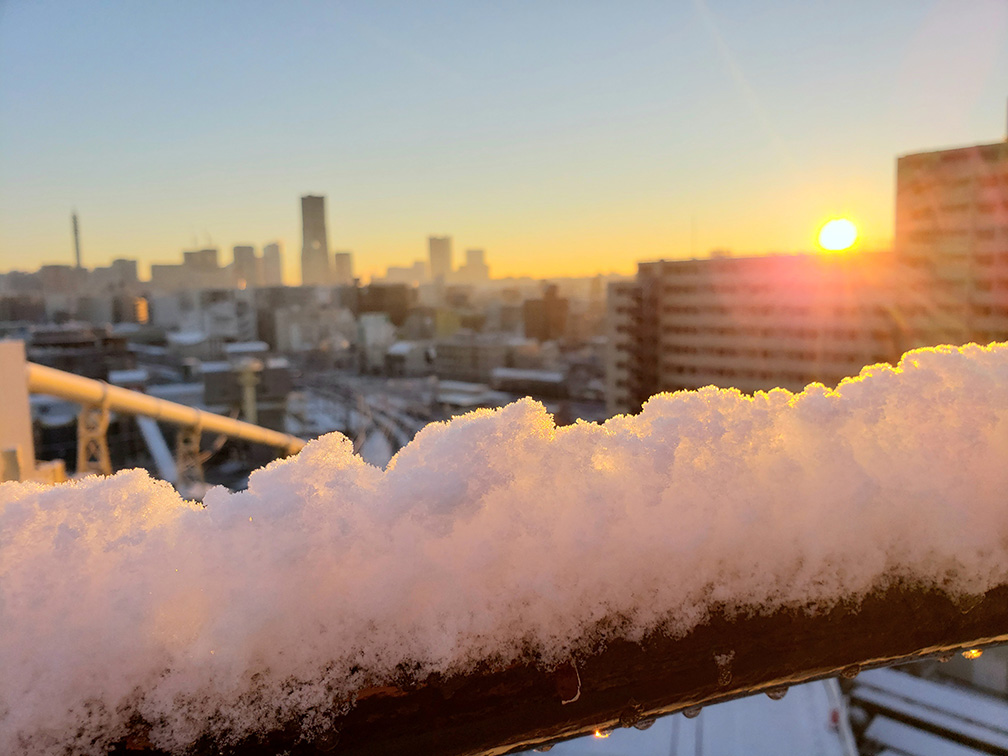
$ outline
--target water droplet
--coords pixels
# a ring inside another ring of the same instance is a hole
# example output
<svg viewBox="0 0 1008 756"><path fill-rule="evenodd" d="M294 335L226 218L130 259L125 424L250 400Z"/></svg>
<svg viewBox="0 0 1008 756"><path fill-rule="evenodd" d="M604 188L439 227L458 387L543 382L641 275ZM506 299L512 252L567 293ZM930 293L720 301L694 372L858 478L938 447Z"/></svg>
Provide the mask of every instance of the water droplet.
<svg viewBox="0 0 1008 756"><path fill-rule="evenodd" d="M687 708L683 710L683 714L685 717L690 719L695 718L700 714L702 710L702 706L696 705Z"/></svg>
<svg viewBox="0 0 1008 756"><path fill-rule="evenodd" d="M656 717L649 717L640 720L633 725L636 729L641 730L646 730L650 728L656 721Z"/></svg>
<svg viewBox="0 0 1008 756"><path fill-rule="evenodd" d="M772 700L780 700L784 698L788 691L788 686L780 686L778 687L771 688L766 691L766 695Z"/></svg>
<svg viewBox="0 0 1008 756"><path fill-rule="evenodd" d="M594 733L594 737L602 739L603 738L608 738L612 732L612 728L599 728Z"/></svg>
<svg viewBox="0 0 1008 756"><path fill-rule="evenodd" d="M937 657L938 661L942 663L946 663L950 661L954 658L955 653L952 651L946 651L938 654Z"/></svg>
<svg viewBox="0 0 1008 756"><path fill-rule="evenodd" d="M964 650L961 655L966 659L970 660L974 660L979 658L983 655L983 650L978 648L971 648L973 649Z"/></svg>
<svg viewBox="0 0 1008 756"><path fill-rule="evenodd" d="M533 749L534 752L548 752L553 748L553 744L544 744L539 746L538 746Z"/></svg>
<svg viewBox="0 0 1008 756"><path fill-rule="evenodd" d="M853 679L857 677L861 670L860 665L854 664L846 667L841 670L841 676L847 679Z"/></svg>

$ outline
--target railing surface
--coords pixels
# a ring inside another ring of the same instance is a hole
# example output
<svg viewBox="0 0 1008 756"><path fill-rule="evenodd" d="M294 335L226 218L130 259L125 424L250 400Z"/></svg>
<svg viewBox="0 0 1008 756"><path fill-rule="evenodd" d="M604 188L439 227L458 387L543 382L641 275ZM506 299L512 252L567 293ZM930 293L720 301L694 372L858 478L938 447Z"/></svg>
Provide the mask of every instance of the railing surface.
<svg viewBox="0 0 1008 756"><path fill-rule="evenodd" d="M25 368L29 392L55 396L87 406L106 406L111 411L149 417L159 421L227 436L282 449L289 454L297 453L306 443L303 439L249 423L173 402L37 364L28 362Z"/></svg>

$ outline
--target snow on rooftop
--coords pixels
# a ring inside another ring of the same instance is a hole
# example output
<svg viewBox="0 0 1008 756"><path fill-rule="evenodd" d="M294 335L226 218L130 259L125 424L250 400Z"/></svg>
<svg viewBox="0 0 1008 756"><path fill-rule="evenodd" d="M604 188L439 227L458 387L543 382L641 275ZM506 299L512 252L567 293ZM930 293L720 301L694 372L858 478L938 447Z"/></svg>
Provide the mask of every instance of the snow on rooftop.
<svg viewBox="0 0 1008 756"><path fill-rule="evenodd" d="M204 374L228 372L233 370L234 368L233 364L227 361L220 360L216 361L205 361L200 364L200 372Z"/></svg>
<svg viewBox="0 0 1008 756"><path fill-rule="evenodd" d="M499 367L492 370L492 378L496 381L529 381L549 383L563 383L565 380L565 374L561 371L556 371L546 370Z"/></svg>
<svg viewBox="0 0 1008 756"><path fill-rule="evenodd" d="M109 370L108 375L109 383L120 385L140 383L144 383L149 380L149 372L145 369L141 368L137 369Z"/></svg>
<svg viewBox="0 0 1008 756"><path fill-rule="evenodd" d="M166 333L166 340L170 345L185 346L191 346L201 344L207 340L207 335L200 331L174 331Z"/></svg>
<svg viewBox="0 0 1008 756"><path fill-rule="evenodd" d="M158 747L179 750L207 731L225 739L295 720L307 729L321 725L361 687L389 680L401 661L419 662L421 672L466 670L479 658L514 659L532 646L545 662L567 658L581 637L602 619L621 618L621 632L632 640L655 628L682 634L703 620L712 604L777 607L855 598L895 578L971 595L1008 580L1008 401L1008 345L911 351L897 369L874 365L832 391L814 384L797 396L781 389L750 396L712 388L653 397L639 415L557 428L542 406L530 399L427 426L382 471L358 459L341 433L311 441L299 454L254 472L244 493L212 489L201 508L138 469L51 487L28 483L0 484L0 753L103 753L135 714L154 724L150 737Z"/></svg>
<svg viewBox="0 0 1008 756"><path fill-rule="evenodd" d="M246 341L244 342L235 342L225 343L223 346L224 353L228 355L259 354L268 352L269 346L265 341Z"/></svg>
<svg viewBox="0 0 1008 756"><path fill-rule="evenodd" d="M423 348L423 344L409 341L398 341L391 345L386 351L386 355L397 356L407 356L417 349Z"/></svg>

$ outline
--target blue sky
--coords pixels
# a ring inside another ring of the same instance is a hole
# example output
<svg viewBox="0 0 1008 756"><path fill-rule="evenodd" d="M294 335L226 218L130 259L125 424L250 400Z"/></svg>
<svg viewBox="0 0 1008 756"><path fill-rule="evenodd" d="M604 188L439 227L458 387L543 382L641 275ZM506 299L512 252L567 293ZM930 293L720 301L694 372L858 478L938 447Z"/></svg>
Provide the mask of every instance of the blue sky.
<svg viewBox="0 0 1008 756"><path fill-rule="evenodd" d="M353 250L361 273L424 257L427 234L452 234L458 259L467 247L484 247L494 273L550 275L632 270L637 259L687 256L723 246L740 254L810 249L818 226L833 214L857 219L868 247L890 243L896 154L1005 138L1008 89L1008 4L1003 0L846 2L511 2L90 2L6 0L0 12L0 270L72 259L69 213L80 212L85 264L103 264L118 255L173 262L183 249L212 240L227 261L231 245L283 240L291 282L298 280L300 194L326 194L332 248Z"/></svg>

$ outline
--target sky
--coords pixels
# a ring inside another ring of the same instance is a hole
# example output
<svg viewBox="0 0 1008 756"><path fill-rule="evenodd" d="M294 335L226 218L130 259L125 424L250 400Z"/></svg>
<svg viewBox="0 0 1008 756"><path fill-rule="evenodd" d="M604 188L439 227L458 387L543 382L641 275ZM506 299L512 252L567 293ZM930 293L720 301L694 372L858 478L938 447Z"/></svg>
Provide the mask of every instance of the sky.
<svg viewBox="0 0 1008 756"><path fill-rule="evenodd" d="M74 260L70 213L79 212L84 265L103 265L117 257L179 263L182 250L215 245L227 263L234 244L282 241L288 283L299 282L301 194L326 195L330 249L353 251L358 275L425 258L427 235L452 235L457 263L468 248L484 248L493 276L632 273L638 260L700 256L717 247L739 255L813 250L818 228L831 217L848 216L860 226L862 248L884 248L892 243L896 155L1005 139L1008 95L1008 3L1003 0L885 0L750 2L736 0L443 2L261 2L0 0L0 271Z"/></svg>

